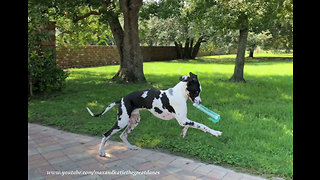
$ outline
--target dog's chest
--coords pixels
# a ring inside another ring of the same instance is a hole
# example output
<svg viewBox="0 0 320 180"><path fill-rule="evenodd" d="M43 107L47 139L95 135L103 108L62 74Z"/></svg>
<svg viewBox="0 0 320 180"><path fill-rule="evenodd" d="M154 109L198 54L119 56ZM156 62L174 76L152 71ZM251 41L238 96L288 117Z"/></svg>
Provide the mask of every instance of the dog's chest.
<svg viewBox="0 0 320 180"><path fill-rule="evenodd" d="M174 114L169 112L165 109L156 108L155 110L154 108L149 110L154 116L155 116L161 119L166 120L170 120L174 118L175 117Z"/></svg>
<svg viewBox="0 0 320 180"><path fill-rule="evenodd" d="M165 102L160 100L162 99L153 99L152 106L152 108L150 109L148 109L153 115L161 119L166 120L170 120L174 118L175 112L173 108L172 107L170 108L163 103Z"/></svg>

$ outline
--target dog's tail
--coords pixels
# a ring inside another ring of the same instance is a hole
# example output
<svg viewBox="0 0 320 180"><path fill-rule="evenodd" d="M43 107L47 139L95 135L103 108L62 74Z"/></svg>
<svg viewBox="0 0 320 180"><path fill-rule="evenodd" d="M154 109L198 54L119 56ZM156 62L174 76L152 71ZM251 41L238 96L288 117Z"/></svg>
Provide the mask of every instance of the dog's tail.
<svg viewBox="0 0 320 180"><path fill-rule="evenodd" d="M91 116L95 117L99 117L103 115L117 104L121 103L120 102L120 100L115 102L114 102L109 105L104 111L99 114L95 114L91 112L91 110L87 107L86 107Z"/></svg>

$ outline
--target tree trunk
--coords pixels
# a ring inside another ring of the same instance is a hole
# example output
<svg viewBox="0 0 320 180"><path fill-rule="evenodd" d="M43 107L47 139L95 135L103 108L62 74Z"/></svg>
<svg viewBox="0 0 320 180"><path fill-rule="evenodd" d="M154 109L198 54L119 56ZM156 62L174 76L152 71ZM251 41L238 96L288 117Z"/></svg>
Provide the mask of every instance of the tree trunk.
<svg viewBox="0 0 320 180"><path fill-rule="evenodd" d="M177 59L183 59L183 56L182 45L178 43L176 41L174 42L176 49L177 55Z"/></svg>
<svg viewBox="0 0 320 180"><path fill-rule="evenodd" d="M118 17L109 17L108 20L109 25L116 43L118 51L119 51L120 57L120 67L122 63L123 65L123 46L124 32L118 19ZM115 76L115 77L118 76L119 71Z"/></svg>
<svg viewBox="0 0 320 180"><path fill-rule="evenodd" d="M189 46L188 58L193 59L192 56L193 48L194 38L192 38Z"/></svg>
<svg viewBox="0 0 320 180"><path fill-rule="evenodd" d="M229 81L236 82L245 82L245 79L243 78L243 74L245 59L245 53L247 40L248 34L248 27L244 27L243 29L240 29L239 42L237 52L236 60L235 64L234 73L230 79L229 80Z"/></svg>
<svg viewBox="0 0 320 180"><path fill-rule="evenodd" d="M254 50L255 49L251 49L249 50L250 54L249 52L249 58L253 58Z"/></svg>
<svg viewBox="0 0 320 180"><path fill-rule="evenodd" d="M180 59L195 59L196 56L199 50L200 46L202 42L207 42L202 39L205 37L201 36L193 47L194 39L191 39L191 42L189 38L186 39L185 43L185 47L183 48L181 43L179 43L175 41L174 43L176 48L177 54L177 58Z"/></svg>
<svg viewBox="0 0 320 180"><path fill-rule="evenodd" d="M196 43L192 51L191 55L191 59L195 59L195 57L196 57L198 52L200 48L200 46L203 41L203 37L201 36Z"/></svg>
<svg viewBox="0 0 320 180"><path fill-rule="evenodd" d="M179 48L181 55L181 59L185 59L184 53L184 49L181 43L179 44Z"/></svg>
<svg viewBox="0 0 320 180"><path fill-rule="evenodd" d="M116 5L114 1L101 1L103 7L108 11L107 20L115 40L120 56L120 68L116 75L111 79L122 79L127 82L145 81L143 70L143 58L142 60L140 45L138 31L138 14L139 10L142 5L142 0L120 0L120 9L122 10L124 18L124 30L123 30L119 21L118 13L114 11ZM75 22L88 17L91 15L101 15L101 12L92 11L82 16L76 17L73 22Z"/></svg>
<svg viewBox="0 0 320 180"><path fill-rule="evenodd" d="M121 26L117 18L113 18L109 20L110 26L115 38L119 52L120 56L120 68L116 75L112 78L115 79L120 78L127 82L131 82L146 81L143 71L143 61L141 53L139 37L138 30L138 14L139 10L142 5L142 0L120 0L120 6L124 16L124 30L122 30ZM113 27L111 27L113 23Z"/></svg>
<svg viewBox="0 0 320 180"><path fill-rule="evenodd" d="M190 54L189 51L190 50L189 45L189 41L190 41L188 37L185 42L184 53L184 59L187 59L191 57L187 56Z"/></svg>

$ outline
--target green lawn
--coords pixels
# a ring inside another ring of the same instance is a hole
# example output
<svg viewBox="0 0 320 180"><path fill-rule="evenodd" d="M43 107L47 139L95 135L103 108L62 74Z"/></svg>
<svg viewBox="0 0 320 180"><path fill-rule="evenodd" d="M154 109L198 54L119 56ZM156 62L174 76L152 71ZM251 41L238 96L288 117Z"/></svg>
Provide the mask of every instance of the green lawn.
<svg viewBox="0 0 320 180"><path fill-rule="evenodd" d="M166 89L174 86L181 75L186 75L190 72L197 74L202 86L201 96L203 105L220 114L221 118L219 123L215 124L208 120L208 116L193 107L192 103L188 100L188 118L204 124L209 127L223 132L222 136L216 137L196 129L189 128L187 135L184 139L180 137L180 133L183 128L174 120L169 121L159 120L147 111L141 111L141 121L128 138L129 142L141 147L159 149L206 162L217 164L245 172L262 175L266 177L275 176L292 179L293 173L293 61L258 61L250 60L246 62L244 72L247 83L233 83L226 81L233 73L234 63L222 60L212 62L212 59L218 59L218 57L204 58L197 60L183 61L177 60L166 62L152 62L144 63L144 72L148 82L137 84L119 84L108 80L117 72L119 65L76 69L69 69L70 75L67 79L67 85L61 92L35 97L29 101L28 116L29 122L35 122L47 125L57 126L61 129L77 133L91 134L100 136L113 126L116 119L116 108L112 109L100 118L91 117L85 107L88 106L95 113L100 113L106 106L133 91L152 87ZM120 131L112 138L119 141ZM227 58L235 58L234 55Z"/></svg>
<svg viewBox="0 0 320 180"><path fill-rule="evenodd" d="M234 61L236 57L236 54L230 54L228 55L219 55L207 56L197 57L197 59L206 60L210 60L214 62L217 61L225 61L223 62L230 61ZM268 52L262 52L260 53L254 53L254 58L269 57L282 57L280 58L289 57L293 57L293 54L291 53L278 53L276 54ZM248 57L249 55L249 53L247 53L246 52L245 57Z"/></svg>

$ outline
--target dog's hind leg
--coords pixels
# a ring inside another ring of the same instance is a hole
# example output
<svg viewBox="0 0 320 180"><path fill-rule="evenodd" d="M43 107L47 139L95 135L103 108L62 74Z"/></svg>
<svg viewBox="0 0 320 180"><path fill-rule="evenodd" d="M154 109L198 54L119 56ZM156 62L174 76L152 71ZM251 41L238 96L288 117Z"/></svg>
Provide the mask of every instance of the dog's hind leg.
<svg viewBox="0 0 320 180"><path fill-rule="evenodd" d="M111 135L115 135L114 134L124 128L119 126L118 127L118 122L116 122L116 124L108 131L104 134L102 139L101 142L99 150L99 155L103 157L105 156L104 147L107 141L108 140L113 136Z"/></svg>
<svg viewBox="0 0 320 180"><path fill-rule="evenodd" d="M129 143L127 139L128 134L137 126L140 120L140 117L139 110L137 109L133 111L129 120L128 126L127 127L120 136L120 137L124 143L128 146L128 148L132 150L136 150L139 149L139 148Z"/></svg>
<svg viewBox="0 0 320 180"><path fill-rule="evenodd" d="M113 135L122 129L127 125L129 120L129 116L125 113L121 113L124 111L122 111L123 107L121 106L119 106L118 111L118 116L117 121L113 127L103 135L103 137L101 141L101 144L99 150L99 155L101 156L105 156L104 148L105 144L112 136Z"/></svg>

